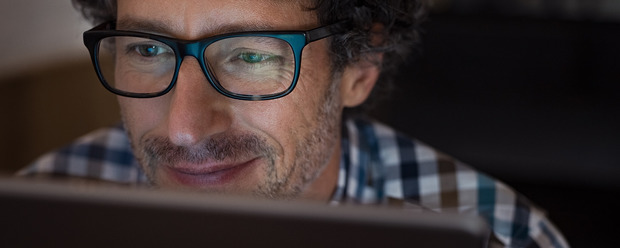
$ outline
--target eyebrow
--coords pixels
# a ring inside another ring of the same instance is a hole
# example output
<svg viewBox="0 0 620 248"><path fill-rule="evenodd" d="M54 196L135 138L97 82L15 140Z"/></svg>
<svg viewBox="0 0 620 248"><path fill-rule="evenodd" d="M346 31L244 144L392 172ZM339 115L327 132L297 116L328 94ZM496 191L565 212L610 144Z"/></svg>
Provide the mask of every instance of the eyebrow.
<svg viewBox="0 0 620 248"><path fill-rule="evenodd" d="M158 20L145 20L130 18L124 18L117 21L116 25L118 29L133 31L145 32L164 35L174 37L174 30L180 29L170 25L173 22L169 22ZM268 24L251 22L241 22L243 23L225 24L209 27L209 30L203 30L204 36L205 37L228 33L251 31L259 31L274 30L274 27Z"/></svg>

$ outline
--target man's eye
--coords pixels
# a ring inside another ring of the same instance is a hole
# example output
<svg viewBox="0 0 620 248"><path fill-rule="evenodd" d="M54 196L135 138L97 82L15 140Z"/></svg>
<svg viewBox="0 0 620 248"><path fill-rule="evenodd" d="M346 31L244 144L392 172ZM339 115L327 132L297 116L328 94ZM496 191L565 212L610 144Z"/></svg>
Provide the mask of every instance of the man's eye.
<svg viewBox="0 0 620 248"><path fill-rule="evenodd" d="M239 59L242 59L244 62L253 64L262 62L268 60L272 59L275 56L264 54L250 52L246 52L248 53L243 53L239 55Z"/></svg>
<svg viewBox="0 0 620 248"><path fill-rule="evenodd" d="M135 47L135 50L142 56L147 57L151 57L156 56L160 54L166 52L164 51L166 50L161 47L153 45L139 45Z"/></svg>

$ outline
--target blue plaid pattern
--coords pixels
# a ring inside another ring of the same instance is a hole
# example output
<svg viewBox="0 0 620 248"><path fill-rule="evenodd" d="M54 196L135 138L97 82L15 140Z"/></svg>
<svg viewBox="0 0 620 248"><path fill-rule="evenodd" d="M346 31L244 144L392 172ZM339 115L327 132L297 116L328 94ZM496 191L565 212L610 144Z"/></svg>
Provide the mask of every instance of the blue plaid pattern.
<svg viewBox="0 0 620 248"><path fill-rule="evenodd" d="M340 170L338 183L330 204L334 205L349 204L366 204L395 206L410 210L457 213L478 215L484 218L492 229L494 236L494 241L505 247L569 247L561 234L545 216L544 212L534 206L526 199L504 184L414 139L409 138L380 123L362 119L350 119L344 123L342 133L342 152ZM57 151L45 155L28 167L17 173L22 176L49 175L56 176L79 177L132 185L146 184L146 178L133 156L125 131L119 126L98 130L79 139L74 143Z"/></svg>
<svg viewBox="0 0 620 248"><path fill-rule="evenodd" d="M139 166L133 155L130 144L122 125L112 127L99 129L78 139L73 143L56 151L46 154L41 157L31 165L21 170L17 174L20 176L33 176L48 175L56 177L75 177L105 181L130 185L139 185L147 182L146 177L139 167Z"/></svg>

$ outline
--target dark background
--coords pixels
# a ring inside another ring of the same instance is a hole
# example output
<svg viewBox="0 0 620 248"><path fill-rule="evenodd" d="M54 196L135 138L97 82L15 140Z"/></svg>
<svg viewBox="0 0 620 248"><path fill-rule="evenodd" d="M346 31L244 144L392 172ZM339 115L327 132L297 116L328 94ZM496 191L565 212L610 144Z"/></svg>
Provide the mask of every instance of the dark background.
<svg viewBox="0 0 620 248"><path fill-rule="evenodd" d="M489 1L471 1L472 5L457 5L455 0L452 5L434 10L423 27L423 41L420 48L400 70L393 97L382 103L374 112L375 117L418 139L447 153L466 163L507 183L549 212L550 219L562 230L572 247L598 247L611 244L618 229L615 224L620 218L620 155L620 122L617 117L620 112L620 62L620 23L609 17L603 18L592 11L596 6L588 5L579 12L570 14L560 11L552 2L559 4L567 1L542 1L548 4L534 12Z"/></svg>

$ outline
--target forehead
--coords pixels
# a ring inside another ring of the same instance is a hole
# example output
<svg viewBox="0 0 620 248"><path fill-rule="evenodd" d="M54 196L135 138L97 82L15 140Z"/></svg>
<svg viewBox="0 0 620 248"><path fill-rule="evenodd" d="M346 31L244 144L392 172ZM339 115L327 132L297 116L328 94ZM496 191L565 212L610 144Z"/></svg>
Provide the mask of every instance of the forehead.
<svg viewBox="0 0 620 248"><path fill-rule="evenodd" d="M310 9L310 1L269 0L212 0L208 1L192 0L177 0L173 1L161 0L118 0L118 28L141 31L147 31L187 39L194 39L228 32L262 30L307 30L318 26L316 13Z"/></svg>

